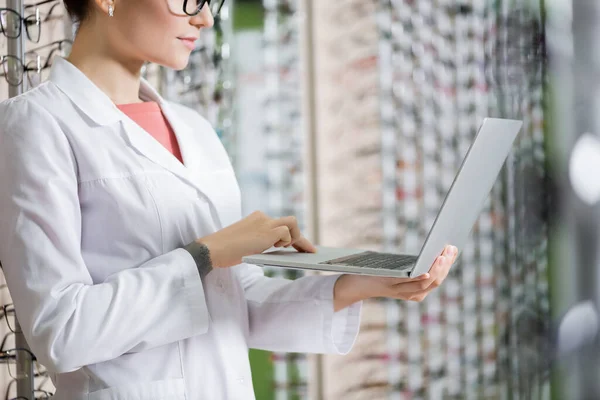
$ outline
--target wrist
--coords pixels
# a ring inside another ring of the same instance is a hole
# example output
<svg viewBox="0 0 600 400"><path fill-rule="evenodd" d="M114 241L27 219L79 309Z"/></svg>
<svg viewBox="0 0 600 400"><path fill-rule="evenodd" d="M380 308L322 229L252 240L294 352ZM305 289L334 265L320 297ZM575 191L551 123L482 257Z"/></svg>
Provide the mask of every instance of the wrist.
<svg viewBox="0 0 600 400"><path fill-rule="evenodd" d="M334 311L336 312L345 308L357 302L364 300L368 298L362 291L358 282L358 276L349 274L344 274L337 279L334 286Z"/></svg>
<svg viewBox="0 0 600 400"><path fill-rule="evenodd" d="M206 238L197 239L194 243L204 246L207 248L210 256L211 262L213 268L218 268L222 267L222 261L219 255L220 252L216 245L208 237Z"/></svg>
<svg viewBox="0 0 600 400"><path fill-rule="evenodd" d="M213 270L213 265L209 248L205 244L195 241L183 247L193 258L199 273L201 279L203 279Z"/></svg>

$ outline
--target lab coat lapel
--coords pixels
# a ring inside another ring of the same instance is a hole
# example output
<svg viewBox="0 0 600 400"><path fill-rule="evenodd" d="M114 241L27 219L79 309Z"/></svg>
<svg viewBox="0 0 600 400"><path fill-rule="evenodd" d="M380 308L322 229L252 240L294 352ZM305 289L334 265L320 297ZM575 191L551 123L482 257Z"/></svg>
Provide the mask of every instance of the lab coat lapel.
<svg viewBox="0 0 600 400"><path fill-rule="evenodd" d="M183 164L162 145L138 125L129 119L124 119L122 122L127 136L132 146L149 159L168 170L201 193L213 209L213 218L217 227L223 227L222 211L223 200L221 196L224 187L223 183L212 179L211 168L215 168L207 163L210 158L205 154L206 150L197 144L197 140L193 138L194 133L188 124L172 111L166 102L159 102L163 112L170 124L177 138L182 155Z"/></svg>
<svg viewBox="0 0 600 400"><path fill-rule="evenodd" d="M157 164L165 168L176 175L192 184L195 184L190 178L185 166L175 157L161 144L147 132L130 119L124 118L121 122L125 133L130 144L133 147L140 153Z"/></svg>
<svg viewBox="0 0 600 400"><path fill-rule="evenodd" d="M182 155L183 164L177 160L174 156L153 138L142 130L143 135L136 135L140 132L132 132L132 138L139 150L154 161L175 173L195 186L198 186L198 179L190 174L191 170L196 172L209 170L212 166L208 163L200 162L207 159L191 153L197 153L197 145L193 135L195 134L189 124L181 116L176 114L165 100L151 87L149 83L142 79L140 89L140 98L147 101L154 101L159 104L163 113L174 132Z"/></svg>
<svg viewBox="0 0 600 400"><path fill-rule="evenodd" d="M195 133L197 137L199 132L194 132L188 122L175 113L167 103L163 103L161 106L163 113L167 119L173 130L177 139L180 149L182 155L183 163L189 170L199 172L201 171L206 172L215 167L208 162L210 158L203 154L206 149L197 145L198 139L193 137Z"/></svg>
<svg viewBox="0 0 600 400"><path fill-rule="evenodd" d="M162 145L134 123L129 128L128 133L133 145L141 152L149 158L167 169L191 185L202 194L213 208L215 222L218 227L223 227L224 220L228 220L225 200L222 196L228 192L225 188L229 186L224 182L219 181L225 177L216 178L214 172L223 162L222 157L227 158L226 154L222 155L213 148L210 141L202 141L202 146L198 146L199 138L204 132L196 132L192 127L182 116L177 114L167 102L144 80L141 81L140 97L145 100L150 100L158 102L177 139L182 156L183 164L178 160ZM236 185L235 179L232 184Z"/></svg>
<svg viewBox="0 0 600 400"><path fill-rule="evenodd" d="M204 146L199 146L196 137L201 133L194 131L187 121L175 113L164 99L153 89L149 83L142 79L140 89L140 98L147 101L157 101L172 127L178 140L184 162L183 164L145 130L119 110L107 95L76 67L61 57L55 57L51 71L50 80L73 101L76 106L96 124L103 126L119 124L129 144L145 157L168 170L201 193L213 207L215 223L222 227L222 216L226 216L220 206L224 197L231 194L229 190L223 190L230 185L222 184L212 171L222 169L223 165L228 163L226 154L210 140L202 141Z"/></svg>
<svg viewBox="0 0 600 400"><path fill-rule="evenodd" d="M182 153L182 157L188 172L193 171L192 178L198 189L203 193L213 206L217 214L216 225L221 228L239 220L240 196L236 178L226 154L223 150L217 137L212 133L194 131L188 122L175 113L168 104L164 104L162 110L169 121L175 133ZM202 142L202 146L198 146L199 136L206 135ZM202 126L195 129L202 130Z"/></svg>

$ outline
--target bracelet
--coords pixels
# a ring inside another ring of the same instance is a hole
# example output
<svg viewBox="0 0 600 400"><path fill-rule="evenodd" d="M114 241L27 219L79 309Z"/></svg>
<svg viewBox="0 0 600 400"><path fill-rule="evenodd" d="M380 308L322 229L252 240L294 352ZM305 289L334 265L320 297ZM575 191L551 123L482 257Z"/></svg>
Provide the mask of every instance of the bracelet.
<svg viewBox="0 0 600 400"><path fill-rule="evenodd" d="M210 252L207 246L201 243L197 242L193 242L182 248L190 253L194 260L200 274L201 280L212 271L213 267L212 262L210 256Z"/></svg>

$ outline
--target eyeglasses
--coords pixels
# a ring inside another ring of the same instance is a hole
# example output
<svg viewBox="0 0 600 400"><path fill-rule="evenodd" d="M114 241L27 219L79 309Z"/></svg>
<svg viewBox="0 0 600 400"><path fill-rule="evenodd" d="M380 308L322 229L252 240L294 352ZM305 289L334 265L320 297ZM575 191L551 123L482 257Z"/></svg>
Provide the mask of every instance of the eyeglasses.
<svg viewBox="0 0 600 400"><path fill-rule="evenodd" d="M35 400L48 400L52 398L53 394L49 392L42 390L34 390L33 393L35 397ZM22 396L21 396L10 399L11 400L31 400L30 398Z"/></svg>
<svg viewBox="0 0 600 400"><path fill-rule="evenodd" d="M30 89L40 84L42 80L42 71L49 69L52 65L52 62L56 53L58 52L62 55L66 55L70 52L70 48L73 43L69 40L63 40L59 41L56 41L29 51L26 53L26 57L30 58L31 61L26 62L24 70L26 72ZM39 52L49 48L51 49L45 57L40 56Z"/></svg>
<svg viewBox="0 0 600 400"><path fill-rule="evenodd" d="M62 12L63 8L61 7L62 3L57 0L45 0L38 3L27 5L25 5L25 12L35 8L34 14L36 15L40 13L40 8L43 6L50 5L49 9L44 8L43 12L41 14L41 22L44 23L56 20L60 20L64 16Z"/></svg>
<svg viewBox="0 0 600 400"><path fill-rule="evenodd" d="M174 14L183 16L185 15L190 16L194 16L200 13L202 9L205 5L208 5L212 15L216 17L219 13L223 5L225 0L167 0L169 7L170 11Z"/></svg>
<svg viewBox="0 0 600 400"><path fill-rule="evenodd" d="M50 380L50 379L46 371L41 372L34 372L34 379L43 378L42 382L34 384L36 387L33 391L34 396L35 400L44 399L50 399L53 393L43 389L43 388ZM10 397L16 393L15 387L17 383L17 379L13 379L7 384L4 400L15 400L19 399L32 400L32 398L22 396L16 397ZM39 365L36 361L37 368L39 371Z"/></svg>
<svg viewBox="0 0 600 400"><path fill-rule="evenodd" d="M16 330L15 323L14 324L15 309L13 304L7 304L2 306L2 314L0 315L0 319L6 319L6 323L11 333L22 333ZM6 336L1 345L4 346L6 338ZM0 347L0 353L3 349L3 347Z"/></svg>
<svg viewBox="0 0 600 400"><path fill-rule="evenodd" d="M41 25L41 17L39 9L36 9L35 13L26 17L22 17L17 11L7 8L0 8L0 30L7 38L14 39L20 37L22 32L22 25L25 26L27 37L31 42L38 43L40 39ZM18 21L18 23L8 24L11 18Z"/></svg>
<svg viewBox="0 0 600 400"><path fill-rule="evenodd" d="M23 348L14 348L0 351L0 363L4 363L7 365L9 374L11 378L16 379L20 379L24 378L29 377L29 373L26 371L22 371L17 364L23 360L30 363L35 361L36 359L33 353L27 349Z"/></svg>
<svg viewBox="0 0 600 400"><path fill-rule="evenodd" d="M34 389L33 392L34 397L33 399L37 400L48 400L52 398L53 394L52 392L47 392L49 391L38 389ZM4 398L7 400L33 400L31 398L23 396L15 397L11 398L7 396L7 397ZM13 385L16 380L12 380L9 384L9 389Z"/></svg>
<svg viewBox="0 0 600 400"><path fill-rule="evenodd" d="M20 356L27 357L33 361L33 376L35 380L35 392L36 398L47 398L52 395L52 394L44 390L50 380L50 378L47 370L41 366L37 360L28 352L22 349ZM6 364L10 376L17 376L17 374L14 363L14 357L9 356L11 352L15 353L14 350L15 333L8 332L3 339L0 345L0 363ZM13 379L6 385L5 400L14 399L15 391L17 380ZM8 354L7 358L2 356ZM15 357L19 357L18 352ZM4 350L6 349L14 349L12 350Z"/></svg>
<svg viewBox="0 0 600 400"><path fill-rule="evenodd" d="M39 73L42 69L38 69L34 63L39 64L39 61L32 61L27 64L29 65L24 65L22 60L17 57L8 55L0 56L0 66L2 71L2 75L10 86L19 86L23 81L24 74L27 74L29 80L35 77L29 74L31 72ZM40 83L36 80L32 81L30 80L29 85L33 87Z"/></svg>
<svg viewBox="0 0 600 400"><path fill-rule="evenodd" d="M51 49L49 55L52 56L56 51L60 51L63 55L67 55L69 53L71 46L73 42L67 38L62 40L57 40L41 46L29 50L26 54L34 53L38 53L43 50Z"/></svg>
<svg viewBox="0 0 600 400"><path fill-rule="evenodd" d="M25 63L20 58L9 55L0 56L0 66L2 70L2 75L11 86L19 86L23 81L24 73L28 78L28 82L31 87L37 86L41 80L41 72L51 67L53 58L56 52L60 52L64 55L70 51L70 45L73 43L69 40L61 40L31 50L26 53L26 57L32 57L34 59ZM42 63L42 57L38 55L39 51L43 50L52 48Z"/></svg>

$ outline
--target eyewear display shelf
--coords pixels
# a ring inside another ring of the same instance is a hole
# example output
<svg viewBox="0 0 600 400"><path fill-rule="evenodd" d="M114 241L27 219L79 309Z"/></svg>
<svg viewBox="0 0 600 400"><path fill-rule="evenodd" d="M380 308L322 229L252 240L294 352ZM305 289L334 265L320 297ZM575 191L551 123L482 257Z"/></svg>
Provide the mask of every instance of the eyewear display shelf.
<svg viewBox="0 0 600 400"><path fill-rule="evenodd" d="M264 14L263 50L264 58L265 96L262 100L264 112L264 138L266 146L265 163L265 170L267 174L267 207L272 217L295 215L303 232L305 226L304 179L302 123L301 118L301 92L299 30L300 19L298 9L300 0L263 0ZM308 398L308 357L304 354L271 353L271 359L274 367L273 386L275 400L287 400ZM265 268L266 275L295 279L304 275L301 271Z"/></svg>
<svg viewBox="0 0 600 400"><path fill-rule="evenodd" d="M441 289L430 294L424 303L388 302L390 398L412 398L450 399L545 398L548 394L548 377L535 374L531 366L539 363L544 349L545 323L549 313L548 303L545 171L542 100L544 71L541 11L529 8L529 2L504 2L470 1L459 4L448 1L403 2L381 0L379 15L381 39L382 113L383 141L382 152L385 189L383 196L386 250L414 253L418 251L461 162L484 117L491 116L523 119L524 126L515 148L474 229L469 243Z"/></svg>
<svg viewBox="0 0 600 400"><path fill-rule="evenodd" d="M380 0L368 1L348 0L341 2L315 2L318 78L319 139L321 242L328 245L382 249L417 254L482 120L487 116L523 119L523 130L459 260L442 288L431 293L423 303L392 301L365 304L361 333L353 353L341 358L327 356L325 382L327 398L458 399L544 399L549 397L548 375L537 371L546 349L549 310L547 268L547 199L543 101L544 63L543 10L527 1L499 1L471 0L458 3L445 0L400 1ZM379 115L370 115L372 101L378 105ZM372 25L376 26L375 38L370 34Z"/></svg>

